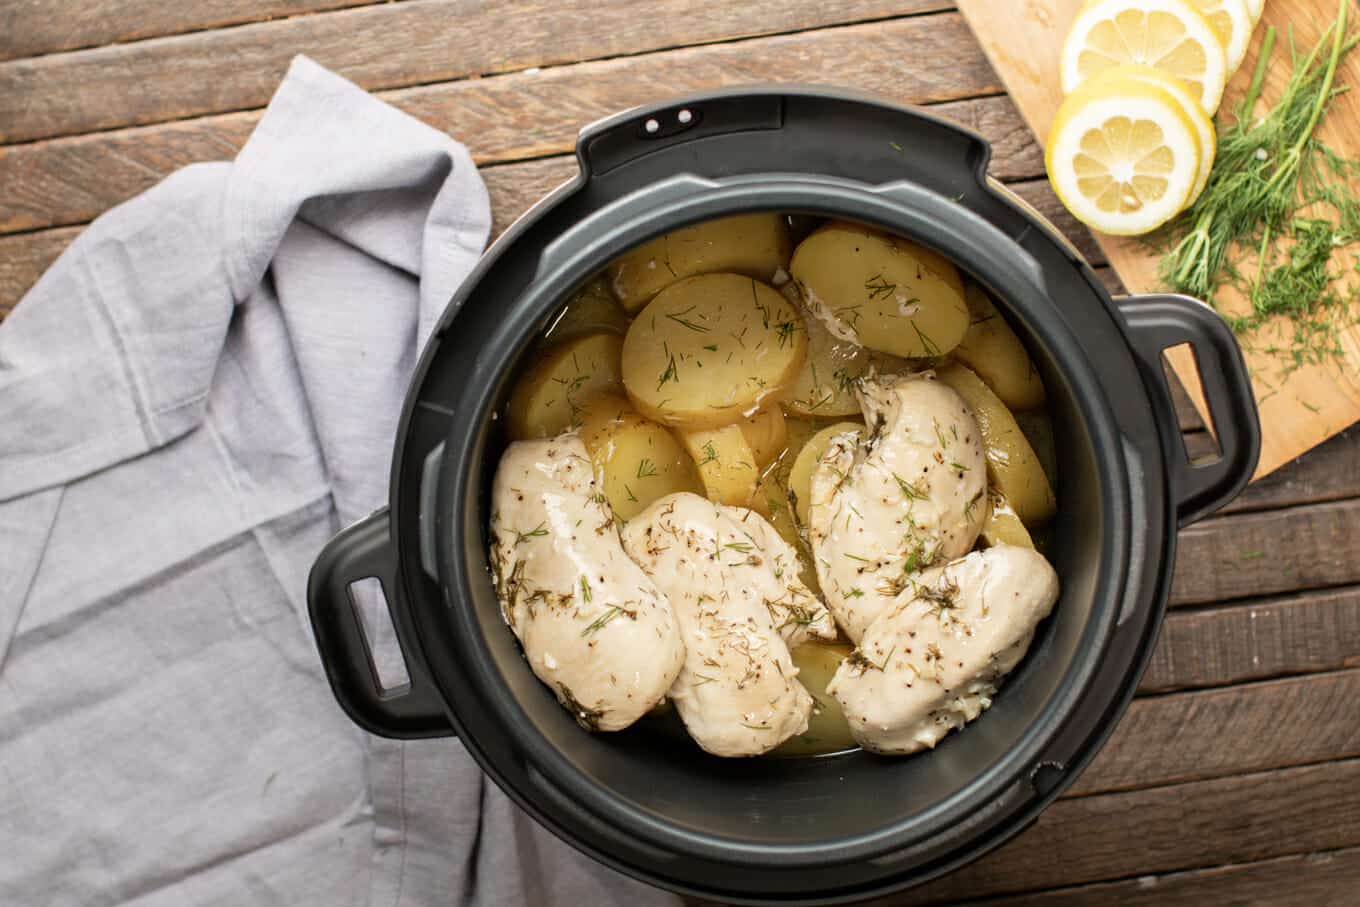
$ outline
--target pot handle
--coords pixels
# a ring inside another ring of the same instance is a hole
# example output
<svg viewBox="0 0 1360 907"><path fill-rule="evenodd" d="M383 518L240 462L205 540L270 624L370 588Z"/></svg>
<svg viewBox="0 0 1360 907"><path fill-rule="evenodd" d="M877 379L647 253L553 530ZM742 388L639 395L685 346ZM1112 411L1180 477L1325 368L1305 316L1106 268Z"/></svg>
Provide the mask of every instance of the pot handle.
<svg viewBox="0 0 1360 907"><path fill-rule="evenodd" d="M422 662L413 653L413 640L391 544L389 511L385 508L340 532L326 544L310 572L308 587L309 611L316 641L332 691L341 707L354 722L373 734L398 739L450 736L455 733L446 715L443 703ZM409 678L402 687L383 689L351 590L352 583L375 577L381 584Z"/></svg>
<svg viewBox="0 0 1360 907"><path fill-rule="evenodd" d="M1250 378L1240 349L1229 326L1210 306L1192 297L1170 294L1119 297L1115 301L1126 322L1132 345L1153 398L1154 412L1168 457L1169 471L1177 504L1179 526L1184 527L1219 508L1241 492L1255 471L1261 447L1260 425ZM1189 342L1194 351L1205 396L1222 455L1215 460L1191 462L1186 454L1162 364L1162 353L1166 348Z"/></svg>

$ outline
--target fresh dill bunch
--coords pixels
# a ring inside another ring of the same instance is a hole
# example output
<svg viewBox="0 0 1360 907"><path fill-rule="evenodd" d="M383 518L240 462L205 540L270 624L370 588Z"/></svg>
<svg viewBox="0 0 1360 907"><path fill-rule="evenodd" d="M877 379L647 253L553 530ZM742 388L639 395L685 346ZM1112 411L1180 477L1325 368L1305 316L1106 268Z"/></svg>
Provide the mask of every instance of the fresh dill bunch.
<svg viewBox="0 0 1360 907"><path fill-rule="evenodd" d="M1303 205L1322 200L1334 206L1343 224L1340 233L1354 237L1360 222L1360 205L1347 182L1360 165L1329 150L1313 134L1330 101L1347 89L1334 84L1339 61L1360 39L1347 33L1348 0L1341 0L1339 16L1306 57L1290 41L1291 75L1279 103L1259 118L1253 117L1275 41L1275 29L1267 29L1249 89L1234 113L1234 121L1220 132L1215 165L1200 198L1158 237L1162 248L1169 248L1159 267L1162 279L1174 289L1211 301L1224 283L1239 283L1240 275L1228 256L1235 244L1259 248L1259 269L1266 269L1272 241L1282 236L1311 230L1292 223ZM1246 288L1251 292L1285 286L1282 275L1270 283L1262 275ZM1252 298L1255 315L1266 315L1260 300Z"/></svg>

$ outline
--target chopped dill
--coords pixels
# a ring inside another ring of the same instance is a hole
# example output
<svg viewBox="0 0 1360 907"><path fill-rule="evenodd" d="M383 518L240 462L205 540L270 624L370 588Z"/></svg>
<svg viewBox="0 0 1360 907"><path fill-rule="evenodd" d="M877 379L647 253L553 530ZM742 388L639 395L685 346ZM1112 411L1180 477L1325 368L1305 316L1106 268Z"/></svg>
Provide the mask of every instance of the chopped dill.
<svg viewBox="0 0 1360 907"><path fill-rule="evenodd" d="M701 446L704 456L703 460L698 461L697 465L702 466L719 459L713 442L710 441Z"/></svg>
<svg viewBox="0 0 1360 907"><path fill-rule="evenodd" d="M597 632L613 620L623 613L623 609L617 606L610 606L598 617L590 624L581 631L580 636L585 637Z"/></svg>
<svg viewBox="0 0 1360 907"><path fill-rule="evenodd" d="M874 300L889 297L897 291L897 284L888 282L881 273L875 275L864 283L864 288L868 293L869 299Z"/></svg>
<svg viewBox="0 0 1360 907"><path fill-rule="evenodd" d="M629 486L625 483L623 487L628 497L629 501L634 503L638 502L638 498L636 497L634 493Z"/></svg>
<svg viewBox="0 0 1360 907"><path fill-rule="evenodd" d="M517 545L529 539L546 536L549 534L546 526L546 522L541 522L537 527L527 532L515 531L515 539L514 544Z"/></svg>
<svg viewBox="0 0 1360 907"><path fill-rule="evenodd" d="M583 601L587 603L591 602L593 598L592 589L587 577L582 574L580 581Z"/></svg>
<svg viewBox="0 0 1360 907"><path fill-rule="evenodd" d="M648 458L643 458L639 460L636 476L639 479L656 476L657 474L657 469L654 463Z"/></svg>
<svg viewBox="0 0 1360 907"><path fill-rule="evenodd" d="M679 379L675 356L667 351L667 366L660 375L657 387L658 392L667 382L672 381L678 383Z"/></svg>
<svg viewBox="0 0 1360 907"><path fill-rule="evenodd" d="M698 305L693 305L683 310L673 313L666 313L665 317L685 327L690 330L701 333L707 333L710 329L691 320L684 317L693 311Z"/></svg>

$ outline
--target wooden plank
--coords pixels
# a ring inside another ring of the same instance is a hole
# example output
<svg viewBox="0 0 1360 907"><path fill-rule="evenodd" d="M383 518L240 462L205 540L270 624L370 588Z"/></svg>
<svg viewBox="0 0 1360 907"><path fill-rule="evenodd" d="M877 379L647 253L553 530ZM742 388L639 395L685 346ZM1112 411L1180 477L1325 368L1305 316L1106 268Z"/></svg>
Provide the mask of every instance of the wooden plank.
<svg viewBox="0 0 1360 907"><path fill-rule="evenodd" d="M904 103L937 103L996 91L998 84L957 15L944 15L656 54L384 93L382 98L467 143L479 165L571 152L581 126L622 109L684 92L766 80L842 83ZM248 137L261 114L248 112L41 142L0 149L0 231L19 231L86 221L190 162L231 159ZM992 174L1006 180L1042 176L1042 156L1010 101L997 97L936 106L933 111L975 127L996 144ZM916 63L904 71L901 60L909 54Z"/></svg>
<svg viewBox="0 0 1360 907"><path fill-rule="evenodd" d="M33 284L80 232L82 228L61 228L14 236L0 236L0 321L8 314Z"/></svg>
<svg viewBox="0 0 1360 907"><path fill-rule="evenodd" d="M245 4L237 0L195 0L191 3L167 3L162 0L85 0L63 4L60 14L54 14L52 0L7 0L0 8L0 61L56 52L216 28L380 2L396 2L400 0L256 0Z"/></svg>
<svg viewBox="0 0 1360 907"><path fill-rule="evenodd" d="M1145 874L1117 881L969 902L970 907L1110 907L1168 907L1179 904L1233 907L1348 907L1350 894L1360 890L1360 847L1293 855L1250 863L1220 866L1166 874Z"/></svg>
<svg viewBox="0 0 1360 907"><path fill-rule="evenodd" d="M997 851L944 878L882 903L896 905L942 904L993 895L1260 860L1310 851L1360 846L1360 760L1343 761L1150 789L1059 800L1042 814L1033 827Z"/></svg>
<svg viewBox="0 0 1360 907"><path fill-rule="evenodd" d="M1139 686L1140 693L1163 692L1176 689L1218 686L1268 678L1360 667L1360 587L1352 586L1329 590L1254 601L1245 604L1204 609L1176 608L1167 613L1156 648Z"/></svg>
<svg viewBox="0 0 1360 907"><path fill-rule="evenodd" d="M1065 796L1077 796L1209 779L1360 756L1360 671L1347 671L1136 699L1123 716L1109 741Z"/></svg>
<svg viewBox="0 0 1360 907"><path fill-rule="evenodd" d="M1171 592L1171 603L1180 605L1223 601L1300 590L1360 583L1360 498L1337 501L1210 518L1181 532Z"/></svg>
<svg viewBox="0 0 1360 907"><path fill-rule="evenodd" d="M642 16L631 0L506 0L493 4L459 0L414 0L394 6L361 7L328 14L247 25L221 32L202 32L131 45L118 45L0 64L0 142L14 142L263 106L295 54L303 53L370 90L430 83L621 55L940 10L953 5L945 0L848 0L834 4L796 3L778 0L696 4L686 0L655 0ZM915 50L911 67L899 66L899 75L907 79L916 67ZM966 34L957 15L950 14L958 34ZM975 41L968 40L973 55L982 58ZM853 70L853 53L842 57ZM967 54L963 40L952 48ZM860 34L869 44L879 39Z"/></svg>
<svg viewBox="0 0 1360 907"><path fill-rule="evenodd" d="M1270 351L1275 348L1291 349L1292 323L1282 316L1244 341L1263 427L1263 442L1256 476L1265 475L1360 419L1360 325L1354 318L1338 317L1332 327L1345 354L1341 362L1310 363L1289 373L1291 357ZM1038 136L1046 136L1062 97L1058 75L1060 51L1068 27L1082 6L1082 0L1029 0L1019 7L1013 0L958 0L987 53ZM1244 61L1228 85L1221 108L1231 112L1251 81L1265 25L1275 27L1282 39L1287 35L1302 48L1311 48L1338 13L1338 0L1294 0L1268 3ZM1136 291L1153 291L1163 284L1158 274L1159 258L1140 238L1101 237L1101 243L1126 284ZM1360 95L1352 92L1336 96L1317 129L1318 139L1348 158L1360 154ZM1280 40L1269 64L1260 97L1264 110L1282 98L1290 72L1288 41ZM1249 302L1232 286L1219 289L1216 302L1224 310L1241 315L1250 311ZM1337 85L1360 85L1360 54L1345 56L1335 74ZM1202 405L1191 359L1183 354L1171 357L1191 393ZM1334 264L1343 275L1350 270L1344 255ZM1255 249L1245 253L1243 261L1255 261Z"/></svg>
<svg viewBox="0 0 1360 907"><path fill-rule="evenodd" d="M1248 486L1241 495L1222 509L1221 514L1235 513L1328 501L1360 496L1360 431L1352 429L1337 435L1272 473Z"/></svg>

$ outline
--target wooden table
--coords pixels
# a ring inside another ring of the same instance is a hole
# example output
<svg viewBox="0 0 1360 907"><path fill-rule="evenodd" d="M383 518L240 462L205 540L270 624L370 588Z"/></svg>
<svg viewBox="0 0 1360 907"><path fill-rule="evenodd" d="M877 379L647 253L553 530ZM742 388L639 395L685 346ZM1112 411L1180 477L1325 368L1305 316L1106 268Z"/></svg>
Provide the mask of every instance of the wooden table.
<svg viewBox="0 0 1360 907"><path fill-rule="evenodd" d="M931 108L979 130L995 144L994 174L1052 218L1098 266L1104 264L1090 236L1059 208L1044 178L1041 153L959 15L941 0L747 0L743 2L540 0L489 2L326 0L3 0L0 17L0 318L85 223L188 162L230 158L248 135L292 54L303 52L470 145L490 189L497 231L573 170L572 141L580 125L622 108L689 90L763 79L843 84ZM1139 696L1097 761L1030 831L985 860L893 903L982 903L992 905L1360 905L1360 436L1342 435L1253 487L1223 513L1182 533L1169 617ZM1188 444L1207 442L1195 417L1184 407Z"/></svg>

